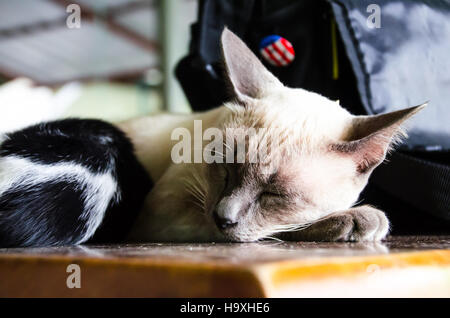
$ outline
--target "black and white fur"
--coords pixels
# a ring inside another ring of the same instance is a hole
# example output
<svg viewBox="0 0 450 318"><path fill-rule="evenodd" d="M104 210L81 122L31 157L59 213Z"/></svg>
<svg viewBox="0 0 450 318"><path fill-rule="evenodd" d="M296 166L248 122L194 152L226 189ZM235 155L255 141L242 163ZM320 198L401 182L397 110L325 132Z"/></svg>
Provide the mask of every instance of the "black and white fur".
<svg viewBox="0 0 450 318"><path fill-rule="evenodd" d="M99 120L67 119L43 123L0 136L0 247L39 246L78 244L88 242L117 242L125 237L133 222L145 197L152 185L150 178L135 156L132 144L122 131L110 124Z"/></svg>

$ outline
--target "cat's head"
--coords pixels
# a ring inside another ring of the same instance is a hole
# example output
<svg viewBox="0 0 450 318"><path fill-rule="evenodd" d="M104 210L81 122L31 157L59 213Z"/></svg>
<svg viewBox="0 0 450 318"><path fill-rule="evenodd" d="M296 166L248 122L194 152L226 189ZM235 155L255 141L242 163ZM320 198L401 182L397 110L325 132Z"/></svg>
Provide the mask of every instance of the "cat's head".
<svg viewBox="0 0 450 318"><path fill-rule="evenodd" d="M353 116L335 102L317 94L300 89L287 88L264 67L260 61L235 34L226 29L222 35L222 48L228 80L234 99L228 106L230 113L222 128L225 143L224 152L237 150L239 142L245 144L245 153L238 164L237 152L233 154L234 161L208 165L210 188L208 192L208 210L223 234L233 241L253 241L308 224L331 213L347 209L355 204L373 169L383 161L388 150L402 135L401 124L424 106L419 106L377 116ZM266 148L262 155L250 158L257 153L264 143ZM237 141L242 134L247 136Z"/></svg>

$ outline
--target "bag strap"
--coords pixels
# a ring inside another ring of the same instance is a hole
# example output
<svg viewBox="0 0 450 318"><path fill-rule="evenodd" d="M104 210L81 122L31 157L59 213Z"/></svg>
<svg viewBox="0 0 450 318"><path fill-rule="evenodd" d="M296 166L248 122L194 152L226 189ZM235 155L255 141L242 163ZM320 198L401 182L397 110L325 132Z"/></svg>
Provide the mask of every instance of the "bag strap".
<svg viewBox="0 0 450 318"><path fill-rule="evenodd" d="M443 219L450 220L450 166L438 163L405 153L397 151L392 154L389 158L389 164L383 165L376 169L372 176L371 181L379 187L384 190L405 202L409 202L419 209ZM450 156L450 152L446 153Z"/></svg>

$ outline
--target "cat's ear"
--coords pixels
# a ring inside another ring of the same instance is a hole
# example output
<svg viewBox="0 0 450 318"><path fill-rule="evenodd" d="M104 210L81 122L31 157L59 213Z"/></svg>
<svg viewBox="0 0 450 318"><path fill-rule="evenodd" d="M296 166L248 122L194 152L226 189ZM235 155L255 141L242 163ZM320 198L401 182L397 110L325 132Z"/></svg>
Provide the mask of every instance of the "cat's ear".
<svg viewBox="0 0 450 318"><path fill-rule="evenodd" d="M421 105L401 110L379 115L369 116L355 116L351 122L345 141L331 145L331 149L345 156L349 156L356 164L359 173L366 173L371 171L385 159L386 154L395 143L400 141L405 134L401 127L405 120L406 120L425 107L427 103Z"/></svg>
<svg viewBox="0 0 450 318"><path fill-rule="evenodd" d="M221 37L221 45L226 71L226 75L230 85L237 100L244 103L252 99L258 99L264 97L273 89L282 85L280 81L264 67L260 60L256 57L243 41L227 28L225 28Z"/></svg>

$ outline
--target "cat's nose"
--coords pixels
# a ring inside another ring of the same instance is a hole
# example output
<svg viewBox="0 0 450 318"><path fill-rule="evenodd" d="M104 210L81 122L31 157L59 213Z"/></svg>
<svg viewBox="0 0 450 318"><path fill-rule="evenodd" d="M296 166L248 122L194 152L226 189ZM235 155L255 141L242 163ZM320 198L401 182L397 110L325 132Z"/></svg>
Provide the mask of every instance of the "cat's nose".
<svg viewBox="0 0 450 318"><path fill-rule="evenodd" d="M237 225L238 215L240 209L240 205L239 201L229 196L221 199L216 208L213 214L214 219L216 224L217 224L218 228L224 230L233 227Z"/></svg>
<svg viewBox="0 0 450 318"><path fill-rule="evenodd" d="M225 229L233 227L237 225L237 224L238 223L231 219L226 217L222 217L217 214L217 212L214 212L214 220L219 229Z"/></svg>

